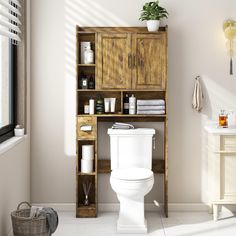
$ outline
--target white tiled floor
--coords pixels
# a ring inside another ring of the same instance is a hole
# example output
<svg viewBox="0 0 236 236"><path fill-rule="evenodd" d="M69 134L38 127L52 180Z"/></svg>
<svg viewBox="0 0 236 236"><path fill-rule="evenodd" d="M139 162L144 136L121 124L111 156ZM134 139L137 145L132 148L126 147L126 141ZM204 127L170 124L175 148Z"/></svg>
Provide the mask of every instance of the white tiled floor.
<svg viewBox="0 0 236 236"><path fill-rule="evenodd" d="M157 212L147 212L146 216L148 223L148 227L149 231L147 235L154 236L236 236L236 217L232 216L232 214L228 214L221 219L216 222L212 221L212 216L205 212L170 212L169 218L165 218L161 213ZM111 236L118 235L116 232L116 227L117 213L112 212L112 213L105 212L99 214L97 218L75 218L74 213L70 212L61 212L59 215L59 226L57 230L53 235L58 236Z"/></svg>

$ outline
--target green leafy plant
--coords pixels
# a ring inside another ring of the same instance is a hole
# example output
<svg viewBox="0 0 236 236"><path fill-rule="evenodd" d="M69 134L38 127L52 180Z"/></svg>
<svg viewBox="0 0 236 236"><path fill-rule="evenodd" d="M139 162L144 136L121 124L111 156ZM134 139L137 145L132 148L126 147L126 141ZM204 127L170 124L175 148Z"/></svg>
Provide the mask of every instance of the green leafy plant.
<svg viewBox="0 0 236 236"><path fill-rule="evenodd" d="M141 14L139 20L143 21L146 20L159 20L163 18L168 18L168 14L167 10L159 5L159 0L158 0L154 2L149 2L145 3L141 12Z"/></svg>

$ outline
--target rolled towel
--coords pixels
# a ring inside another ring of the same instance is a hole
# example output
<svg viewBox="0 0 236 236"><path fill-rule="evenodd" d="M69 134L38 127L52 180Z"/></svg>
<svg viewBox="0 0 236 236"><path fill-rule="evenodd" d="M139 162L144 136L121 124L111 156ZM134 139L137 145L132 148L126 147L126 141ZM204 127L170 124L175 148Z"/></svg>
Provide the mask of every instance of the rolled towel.
<svg viewBox="0 0 236 236"><path fill-rule="evenodd" d="M139 111L138 109L137 114L150 114L157 115L161 115L165 114L165 110L151 110Z"/></svg>
<svg viewBox="0 0 236 236"><path fill-rule="evenodd" d="M162 99L153 99L149 100L137 100L137 105L161 105L161 106L165 105L165 101Z"/></svg>
<svg viewBox="0 0 236 236"><path fill-rule="evenodd" d="M145 106L143 105L138 105L137 108L137 110L143 111L141 110L145 111L143 110L165 110L165 106L161 105L163 106L160 105L159 107L158 105L154 106L150 105L151 106L147 105Z"/></svg>

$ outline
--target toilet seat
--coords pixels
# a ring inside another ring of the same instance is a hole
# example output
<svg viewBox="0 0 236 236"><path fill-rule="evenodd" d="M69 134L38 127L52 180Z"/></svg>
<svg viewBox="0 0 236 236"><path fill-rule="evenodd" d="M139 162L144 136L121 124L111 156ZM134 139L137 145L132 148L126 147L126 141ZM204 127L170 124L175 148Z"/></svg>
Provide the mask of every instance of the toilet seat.
<svg viewBox="0 0 236 236"><path fill-rule="evenodd" d="M133 181L131 182L145 181L149 180L153 178L153 173L151 170L143 168L126 168L122 169L116 169L111 172L111 177L117 179L125 181Z"/></svg>

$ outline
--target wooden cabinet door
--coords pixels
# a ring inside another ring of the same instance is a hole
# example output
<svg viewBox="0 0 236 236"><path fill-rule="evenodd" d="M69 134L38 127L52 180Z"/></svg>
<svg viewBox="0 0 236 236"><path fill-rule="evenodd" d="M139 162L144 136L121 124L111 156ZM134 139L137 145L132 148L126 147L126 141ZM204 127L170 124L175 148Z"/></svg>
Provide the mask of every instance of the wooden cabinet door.
<svg viewBox="0 0 236 236"><path fill-rule="evenodd" d="M143 34L141 33L133 34L132 42L133 56L133 78L132 89L160 89L164 90L166 88L167 70L167 38L165 32L160 32L157 34Z"/></svg>
<svg viewBox="0 0 236 236"><path fill-rule="evenodd" d="M97 63L96 64L97 68L96 87L98 89L131 89L131 68L132 64L131 49L131 33L98 33L97 46L97 55L96 59Z"/></svg>

